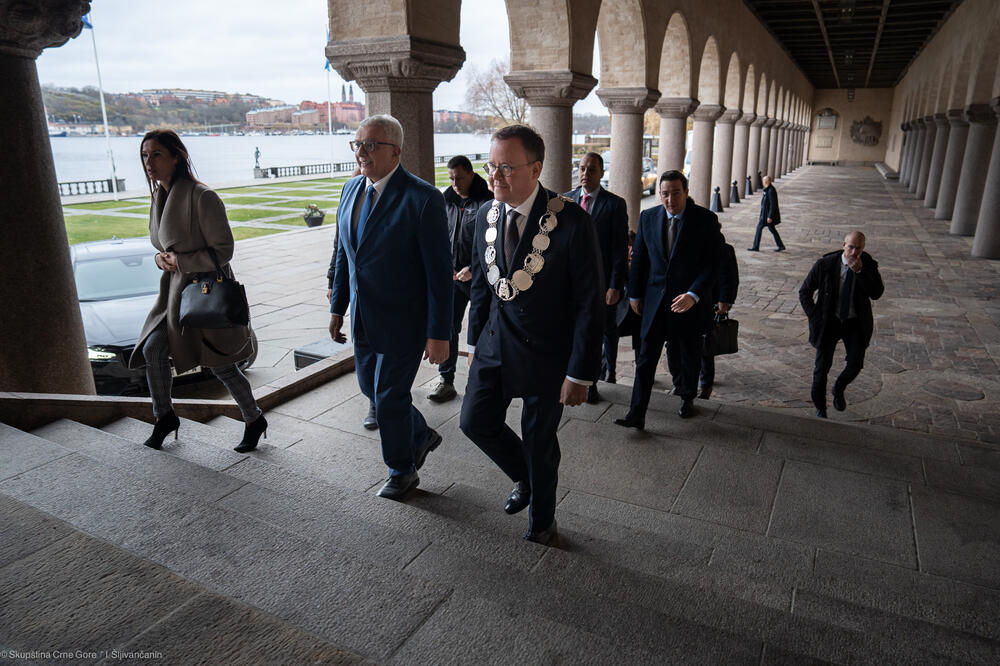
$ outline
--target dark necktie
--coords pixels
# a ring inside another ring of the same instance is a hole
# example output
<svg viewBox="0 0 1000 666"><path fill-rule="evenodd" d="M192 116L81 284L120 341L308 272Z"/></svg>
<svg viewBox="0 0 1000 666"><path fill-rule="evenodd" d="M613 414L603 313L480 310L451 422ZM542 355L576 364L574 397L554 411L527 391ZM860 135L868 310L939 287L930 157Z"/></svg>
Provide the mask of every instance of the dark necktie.
<svg viewBox="0 0 1000 666"><path fill-rule="evenodd" d="M846 321L849 317L854 277L854 271L848 267L844 277L843 284L840 296L839 313L839 317L842 321Z"/></svg>
<svg viewBox="0 0 1000 666"><path fill-rule="evenodd" d="M670 258L676 240L677 228L677 217L670 217L669 220L667 235L667 258Z"/></svg>
<svg viewBox="0 0 1000 666"><path fill-rule="evenodd" d="M365 222L369 216L374 205L376 190L373 184L367 188L367 192L355 228L353 229L354 245L356 250L359 244L360 236L363 232Z"/></svg>
<svg viewBox="0 0 1000 666"><path fill-rule="evenodd" d="M504 245L504 259L509 272L513 265L513 262L520 235L518 230L517 221L519 214L512 208L509 212L505 230Z"/></svg>

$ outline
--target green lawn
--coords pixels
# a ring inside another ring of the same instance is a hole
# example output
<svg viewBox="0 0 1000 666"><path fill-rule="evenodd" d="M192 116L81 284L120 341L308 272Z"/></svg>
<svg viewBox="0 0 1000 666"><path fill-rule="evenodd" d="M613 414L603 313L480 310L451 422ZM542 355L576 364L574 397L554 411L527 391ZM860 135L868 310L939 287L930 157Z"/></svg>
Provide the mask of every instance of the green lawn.
<svg viewBox="0 0 1000 666"><path fill-rule="evenodd" d="M322 198L285 200L273 202L269 205L275 207L285 207L302 208L304 214L306 207L310 204L317 204L323 210L329 212L330 209L335 209L339 203L339 199L335 197L333 198L326 197Z"/></svg>
<svg viewBox="0 0 1000 666"><path fill-rule="evenodd" d="M283 233L281 230L250 227L233 227L232 232L235 240L239 241L240 240L279 233Z"/></svg>
<svg viewBox="0 0 1000 666"><path fill-rule="evenodd" d="M65 222L69 244L74 244L91 241L109 239L113 236L120 238L126 238L147 236L149 232L149 225L148 220L133 220L126 218L106 216L95 214L86 214L65 217Z"/></svg>
<svg viewBox="0 0 1000 666"><path fill-rule="evenodd" d="M100 210L120 208L141 204L148 209L150 203L149 199L128 199L130 200L108 201L103 201L88 203L74 204L70 207L77 209L90 210Z"/></svg>
<svg viewBox="0 0 1000 666"><path fill-rule="evenodd" d="M250 205L266 205L274 202L276 200L268 197L254 196L238 196L234 197L226 197L222 199L225 204ZM285 193L274 193L279 196Z"/></svg>
<svg viewBox="0 0 1000 666"><path fill-rule="evenodd" d="M226 210L228 218L232 221L247 221L270 217L281 214L281 212L264 208L251 209L243 208L235 208Z"/></svg>

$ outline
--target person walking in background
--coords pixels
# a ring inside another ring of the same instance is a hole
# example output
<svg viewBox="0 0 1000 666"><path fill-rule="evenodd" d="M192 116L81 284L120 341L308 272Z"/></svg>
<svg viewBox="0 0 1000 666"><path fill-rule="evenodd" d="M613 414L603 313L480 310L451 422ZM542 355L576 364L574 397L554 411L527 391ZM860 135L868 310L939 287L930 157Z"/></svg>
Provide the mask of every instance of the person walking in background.
<svg viewBox="0 0 1000 666"><path fill-rule="evenodd" d="M758 251L762 232L765 227L772 233L777 246L775 251L780 252L786 249L776 228L781 221L780 212L776 190L773 185L770 176L764 176L762 180L763 185L760 215L752 247L748 248L749 251Z"/></svg>
<svg viewBox="0 0 1000 666"><path fill-rule="evenodd" d="M632 256L629 281L630 306L642 316L641 329L642 343L636 364L636 374L629 411L623 418L614 419L617 425L643 430L657 366L666 340L670 342L679 368L677 393L683 401L678 413L682 419L694 415L693 401L695 397L702 355L703 335L711 324L712 309L711 292L714 282L719 248L724 241L717 216L688 199L688 181L680 171L666 171L659 177L659 194L662 205L642 211Z"/></svg>
<svg viewBox="0 0 1000 666"><path fill-rule="evenodd" d="M419 484L418 471L429 453L441 443L441 436L427 425L422 415L412 404L411 388L422 357L437 365L447 359L451 330L452 272L444 200L440 191L399 166L404 139L402 125L389 115L374 115L361 123L351 144L362 174L348 181L341 192L338 220L338 248L331 305L330 335L337 342L347 341L342 331L345 311L350 304L356 371L361 390L375 405L383 458L390 476L377 495L400 501Z"/></svg>
<svg viewBox="0 0 1000 666"><path fill-rule="evenodd" d="M469 298L469 283L471 279L470 259L476 215L480 206L493 198L485 180L473 171L471 162L463 155L458 155L448 161L448 172L451 185L444 194L453 262L453 302L452 325L448 359L439 366L440 381L427 397L434 402L445 402L457 396L454 383L459 349L459 337Z"/></svg>
<svg viewBox="0 0 1000 666"><path fill-rule="evenodd" d="M589 214L593 222L601 252L602 267L605 278L605 314L603 344L603 358L600 378L605 379L610 383L616 383L616 367L619 337L617 330L617 306L623 295L627 277L628 229L628 218L625 200L601 187L601 179L604 174L604 161L599 153L589 152L582 157L579 167L580 186L566 194ZM587 402L593 404L601 400L595 383L588 388Z"/></svg>
<svg viewBox="0 0 1000 666"><path fill-rule="evenodd" d="M153 260L162 271L157 299L148 315L129 361L129 368L145 367L155 419L154 432L143 444L158 450L169 432L177 433L180 423L171 405L172 371L181 374L197 366L207 367L227 388L240 409L245 425L244 436L234 450L244 452L255 449L262 434L266 436L267 422L253 396L250 383L237 364L254 354L253 343L249 327L210 330L182 327L179 321L181 293L196 273L217 271L217 264L228 277L234 277L230 264L234 250L234 240L223 203L217 194L195 178L189 152L173 130L153 130L146 133L141 143L140 155L152 199L149 218L150 241L159 252Z"/></svg>
<svg viewBox="0 0 1000 666"><path fill-rule="evenodd" d="M512 125L497 131L492 137L489 162L485 165L496 200L481 207L477 218L471 268L472 272L468 343L475 347L459 427L515 484L503 509L511 515L530 506L527 540L550 546L558 537L555 510L560 453L557 432L564 406L580 405L599 372L604 313L604 281L601 273L599 249L593 225L578 205L545 189L538 181L544 158L544 144L540 136L528 126ZM506 423L507 411L513 397L522 397L521 438Z"/></svg>
<svg viewBox="0 0 1000 666"><path fill-rule="evenodd" d="M863 367L865 353L874 331L872 301L881 297L884 292L884 284L876 261L864 250L866 237L861 231L851 231L845 238L842 250L826 254L814 264L799 290L799 300L809 322L809 341L816 350L811 396L818 417L827 418L826 385L837 342L843 339L846 356L845 368L835 381L832 392L834 408L841 412L846 409L845 389L857 376Z"/></svg>

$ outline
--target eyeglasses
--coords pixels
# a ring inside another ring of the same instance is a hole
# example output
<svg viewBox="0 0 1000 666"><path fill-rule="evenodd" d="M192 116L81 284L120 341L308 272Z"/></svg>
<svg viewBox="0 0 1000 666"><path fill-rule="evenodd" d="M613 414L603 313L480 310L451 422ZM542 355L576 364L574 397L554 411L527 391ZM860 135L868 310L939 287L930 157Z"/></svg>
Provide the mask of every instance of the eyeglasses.
<svg viewBox="0 0 1000 666"><path fill-rule="evenodd" d="M512 166L508 164L495 165L491 162L484 163L483 168L487 175L492 177L498 170L506 178L510 177L514 170L532 164L533 160L527 163L516 166Z"/></svg>
<svg viewBox="0 0 1000 666"><path fill-rule="evenodd" d="M370 140L358 141L350 141L349 144L351 150L356 153L363 148L366 153L370 153L374 151L378 145L396 146L396 144L386 142L382 142L369 139Z"/></svg>

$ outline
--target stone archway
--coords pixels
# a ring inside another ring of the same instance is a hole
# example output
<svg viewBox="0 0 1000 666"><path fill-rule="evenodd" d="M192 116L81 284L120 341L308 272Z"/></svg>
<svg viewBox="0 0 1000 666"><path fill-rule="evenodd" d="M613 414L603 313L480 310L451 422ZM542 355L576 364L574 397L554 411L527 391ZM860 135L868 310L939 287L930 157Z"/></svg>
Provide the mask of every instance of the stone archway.
<svg viewBox="0 0 1000 666"><path fill-rule="evenodd" d="M660 116L658 167L660 173L673 169L683 170L687 149L687 118L699 104L692 94L692 79L691 39L687 22L680 11L672 13L665 31L658 74L658 81L661 97L654 108Z"/></svg>

